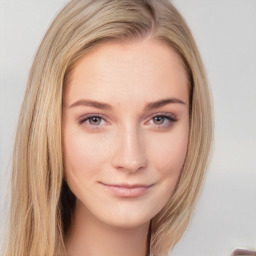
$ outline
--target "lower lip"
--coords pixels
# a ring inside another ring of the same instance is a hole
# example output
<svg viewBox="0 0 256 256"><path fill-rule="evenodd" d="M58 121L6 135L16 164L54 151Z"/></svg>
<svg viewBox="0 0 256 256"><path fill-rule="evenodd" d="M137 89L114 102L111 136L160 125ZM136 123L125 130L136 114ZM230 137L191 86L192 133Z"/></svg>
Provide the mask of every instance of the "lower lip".
<svg viewBox="0 0 256 256"><path fill-rule="evenodd" d="M146 191L152 186L134 187L130 187L132 188L118 186L108 185L101 183L100 184L102 185L108 190L114 194L116 196L121 197L132 198L141 196L146 193Z"/></svg>

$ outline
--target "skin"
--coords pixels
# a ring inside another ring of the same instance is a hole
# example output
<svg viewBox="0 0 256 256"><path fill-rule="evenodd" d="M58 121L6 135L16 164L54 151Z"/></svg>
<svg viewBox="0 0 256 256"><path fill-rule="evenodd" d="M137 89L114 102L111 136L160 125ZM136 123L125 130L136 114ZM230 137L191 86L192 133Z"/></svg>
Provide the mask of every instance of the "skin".
<svg viewBox="0 0 256 256"><path fill-rule="evenodd" d="M173 193L179 178L186 155L188 143L189 129L189 84L183 64L179 56L168 46L160 42L150 39L122 43L116 42L107 43L98 47L79 60L66 81L63 99L63 142L65 175L68 185L77 198L74 214L74 220L70 228L65 241L68 255L141 256L146 256L147 237L150 220L163 208ZM112 185L125 185L140 185L138 193L126 188L113 189ZM88 103L88 101L95 101L110 105L108 109L99 104ZM163 101L157 106L149 103ZM171 100L162 102L167 99Z"/></svg>

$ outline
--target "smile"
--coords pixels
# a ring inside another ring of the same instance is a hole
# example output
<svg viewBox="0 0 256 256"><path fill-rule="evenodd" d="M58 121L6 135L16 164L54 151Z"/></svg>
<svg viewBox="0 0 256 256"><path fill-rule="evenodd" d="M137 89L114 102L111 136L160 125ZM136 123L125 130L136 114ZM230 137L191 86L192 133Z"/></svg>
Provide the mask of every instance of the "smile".
<svg viewBox="0 0 256 256"><path fill-rule="evenodd" d="M149 188L153 186L154 185L147 185L137 184L133 185L125 184L107 184L100 182L99 182L105 189L112 193L116 196L121 197L132 198L141 196L147 192Z"/></svg>

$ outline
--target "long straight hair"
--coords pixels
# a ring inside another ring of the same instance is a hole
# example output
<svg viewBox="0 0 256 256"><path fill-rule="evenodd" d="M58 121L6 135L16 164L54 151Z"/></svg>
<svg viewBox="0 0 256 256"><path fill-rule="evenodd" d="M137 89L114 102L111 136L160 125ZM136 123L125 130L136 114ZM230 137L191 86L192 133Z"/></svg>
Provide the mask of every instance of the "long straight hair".
<svg viewBox="0 0 256 256"><path fill-rule="evenodd" d="M152 219L151 224L149 242L150 255L161 256L167 255L169 249L173 247L182 236L189 222L206 170L212 139L212 121L211 100L204 69L198 50L190 31L183 18L169 1L165 0L74 0L69 2L57 16L48 30L39 48L33 63L28 80L26 92L22 107L18 124L12 166L11 189L11 200L9 220L9 228L4 249L4 256L49 256L66 255L64 240L65 235L69 227L74 207L75 197L69 189L64 178L62 152L62 134L61 130L62 112L62 97L65 78L80 58L96 47L109 41L115 41L126 42L130 40L138 40L148 37L168 45L178 54L183 61L190 83L190 133L187 154L180 178L174 194L164 208Z"/></svg>

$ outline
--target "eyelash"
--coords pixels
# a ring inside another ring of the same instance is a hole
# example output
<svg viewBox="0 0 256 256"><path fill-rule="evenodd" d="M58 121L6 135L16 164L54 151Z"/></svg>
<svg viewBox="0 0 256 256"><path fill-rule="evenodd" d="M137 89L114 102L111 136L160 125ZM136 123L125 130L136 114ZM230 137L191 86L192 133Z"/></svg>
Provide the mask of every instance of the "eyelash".
<svg viewBox="0 0 256 256"><path fill-rule="evenodd" d="M155 118L164 118L164 122L163 123L158 125L157 124L153 124L156 125L157 129L167 129L171 127L177 120L177 119L173 114L169 113L158 113L151 116L149 121L151 121ZM79 119L79 124L82 125L88 121L93 118L100 118L102 122L103 119L106 123L107 123L105 120L104 116L103 116L99 114L89 114L84 116ZM104 128L100 126L103 126L101 125L95 125L87 123L88 129L97 130Z"/></svg>
<svg viewBox="0 0 256 256"><path fill-rule="evenodd" d="M85 123L89 120L95 117L96 118L100 118L100 119L105 121L104 117L102 115L98 114L90 114L86 115L80 118L79 120L79 124L81 125ZM87 125L89 129L97 130L103 128L99 126L101 125L95 125L89 124Z"/></svg>
<svg viewBox="0 0 256 256"><path fill-rule="evenodd" d="M158 129L167 129L171 127L177 120L176 116L172 115L174 114L168 113L158 113L150 117L150 121L153 121L153 119L158 117L159 118L163 118L164 120L164 122L160 124L159 125L154 123L154 125L156 125Z"/></svg>

